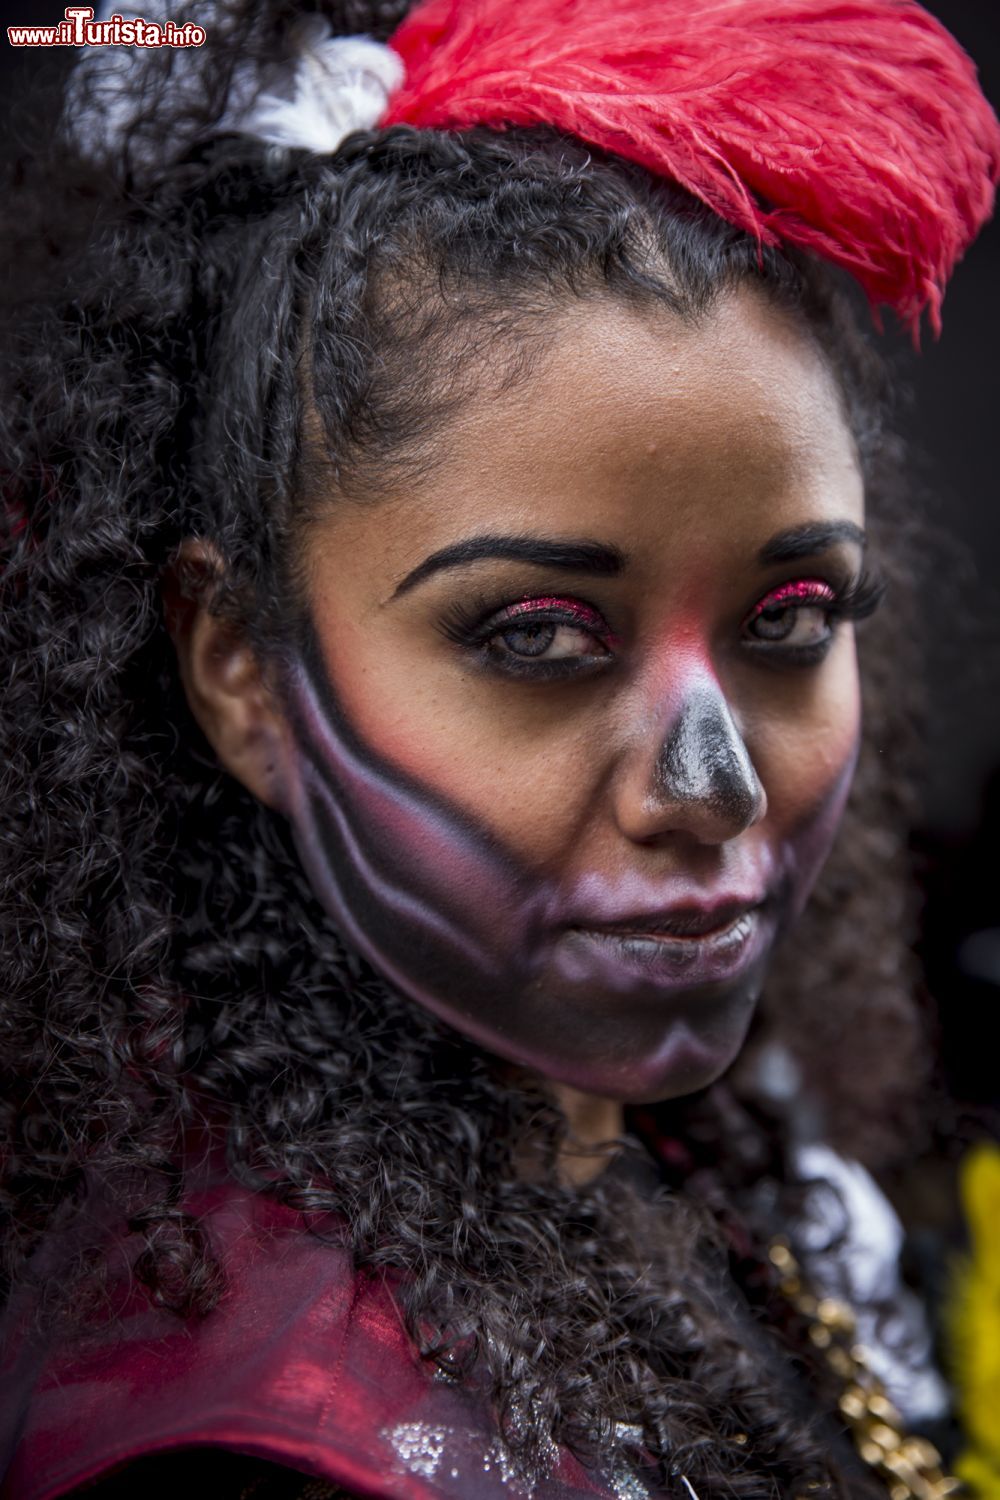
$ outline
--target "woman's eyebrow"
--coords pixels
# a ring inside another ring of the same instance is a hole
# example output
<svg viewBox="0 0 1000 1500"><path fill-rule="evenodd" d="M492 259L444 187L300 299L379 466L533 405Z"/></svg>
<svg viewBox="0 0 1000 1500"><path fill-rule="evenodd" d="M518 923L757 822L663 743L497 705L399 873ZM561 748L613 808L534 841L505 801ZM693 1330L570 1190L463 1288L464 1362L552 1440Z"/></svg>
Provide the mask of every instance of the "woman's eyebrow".
<svg viewBox="0 0 1000 1500"><path fill-rule="evenodd" d="M627 567L627 556L615 546L586 540L568 541L538 537L487 534L462 540L439 550L427 557L402 579L389 598L394 600L439 571L468 565L487 558L523 561L540 566L593 575L616 576Z"/></svg>
<svg viewBox="0 0 1000 1500"><path fill-rule="evenodd" d="M855 543L863 549L866 544L866 537L862 528L848 521L829 523L809 523L783 531L768 541L758 554L758 561L764 565L795 560L817 554L840 542L847 541Z"/></svg>

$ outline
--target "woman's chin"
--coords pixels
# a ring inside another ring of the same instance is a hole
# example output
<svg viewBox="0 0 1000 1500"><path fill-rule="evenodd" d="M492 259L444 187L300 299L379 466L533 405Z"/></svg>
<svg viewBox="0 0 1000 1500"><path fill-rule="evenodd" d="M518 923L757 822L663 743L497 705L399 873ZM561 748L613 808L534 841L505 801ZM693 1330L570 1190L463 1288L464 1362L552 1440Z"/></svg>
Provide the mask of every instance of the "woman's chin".
<svg viewBox="0 0 1000 1500"><path fill-rule="evenodd" d="M689 1095L708 1087L726 1072L740 1053L756 1003L752 995L729 1006L723 1021L707 1032L687 1020L679 1020L669 1031L658 1048L633 1055L579 1057L550 1060L540 1070L552 1081L584 1092L631 1105L649 1104Z"/></svg>
<svg viewBox="0 0 1000 1500"><path fill-rule="evenodd" d="M473 1018L443 1007L437 1014L491 1053L563 1087L626 1104L648 1104L699 1092L727 1071L742 1050L762 985L764 965L737 984L700 989L684 995L673 994L658 1005L569 1005L550 994L536 992L534 1018L543 1022L534 1032L516 1025L506 1028L484 1027Z"/></svg>

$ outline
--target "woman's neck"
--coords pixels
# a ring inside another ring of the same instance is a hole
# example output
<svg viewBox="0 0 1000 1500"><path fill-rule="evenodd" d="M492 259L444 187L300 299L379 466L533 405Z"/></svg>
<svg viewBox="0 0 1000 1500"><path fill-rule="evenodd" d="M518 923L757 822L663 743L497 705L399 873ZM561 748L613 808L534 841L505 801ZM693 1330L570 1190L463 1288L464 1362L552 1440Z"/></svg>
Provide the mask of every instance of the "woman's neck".
<svg viewBox="0 0 1000 1500"><path fill-rule="evenodd" d="M597 1177L617 1154L616 1143L624 1132L624 1106L618 1101L585 1093L564 1085L551 1084L552 1093L567 1122L568 1134L559 1154L558 1167L561 1178L568 1186L583 1186Z"/></svg>

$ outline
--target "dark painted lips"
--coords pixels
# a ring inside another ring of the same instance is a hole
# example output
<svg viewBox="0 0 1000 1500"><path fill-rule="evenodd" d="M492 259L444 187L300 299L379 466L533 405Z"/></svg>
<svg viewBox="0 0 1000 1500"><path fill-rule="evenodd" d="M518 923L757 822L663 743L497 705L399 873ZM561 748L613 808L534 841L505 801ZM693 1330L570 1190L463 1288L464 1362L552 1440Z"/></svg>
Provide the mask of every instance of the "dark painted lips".
<svg viewBox="0 0 1000 1500"><path fill-rule="evenodd" d="M765 953L772 936L772 926L759 902L704 908L677 907L665 912L636 914L616 921L567 927L556 950L561 955L563 972L573 981L606 989L609 994L620 994L636 987L647 993L652 985L658 997L707 985L729 984L745 976Z"/></svg>
<svg viewBox="0 0 1000 1500"><path fill-rule="evenodd" d="M657 912L635 914L616 920L591 921L585 919L571 924L575 929L622 938L633 937L652 939L661 938L674 940L697 939L719 935L762 905L760 900L723 902L710 908L680 907Z"/></svg>

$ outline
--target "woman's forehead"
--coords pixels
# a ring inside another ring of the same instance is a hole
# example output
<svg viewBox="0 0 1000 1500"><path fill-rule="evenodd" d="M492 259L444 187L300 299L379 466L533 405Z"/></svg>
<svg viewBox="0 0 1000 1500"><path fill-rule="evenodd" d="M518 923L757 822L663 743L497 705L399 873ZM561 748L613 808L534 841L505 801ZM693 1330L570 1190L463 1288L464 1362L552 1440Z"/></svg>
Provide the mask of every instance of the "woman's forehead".
<svg viewBox="0 0 1000 1500"><path fill-rule="evenodd" d="M473 397L436 436L433 458L423 478L370 507L330 505L310 538L324 556L324 539L341 559L365 551L369 576L396 574L393 587L425 557L471 537L495 534L595 539L637 560L648 559L651 547L676 564L687 556L757 553L778 533L806 524L863 523L863 486L854 443L834 378L814 343L783 314L752 293L727 296L703 319L693 324L666 312L635 311L603 299L579 305L564 315L545 355L515 388Z"/></svg>

